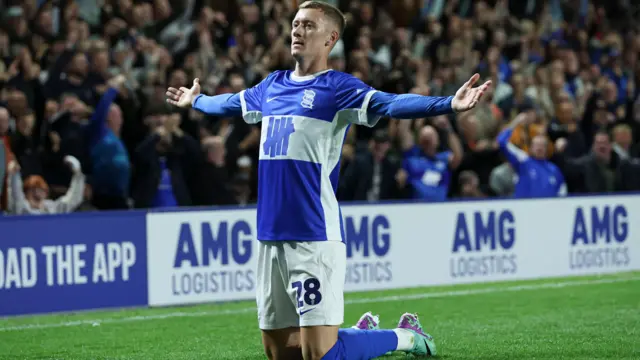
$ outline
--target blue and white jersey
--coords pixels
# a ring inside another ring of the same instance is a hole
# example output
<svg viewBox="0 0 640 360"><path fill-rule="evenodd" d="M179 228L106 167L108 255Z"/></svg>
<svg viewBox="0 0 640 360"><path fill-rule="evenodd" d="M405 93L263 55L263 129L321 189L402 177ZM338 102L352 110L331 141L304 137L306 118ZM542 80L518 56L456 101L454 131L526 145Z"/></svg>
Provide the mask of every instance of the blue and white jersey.
<svg viewBox="0 0 640 360"><path fill-rule="evenodd" d="M453 96L433 97L414 94L391 94L377 91L351 75L331 70L327 70L310 76L298 77L291 71L274 72L256 86L236 94L224 94L213 96L198 95L193 99L192 108L214 116L242 116L247 123L263 122L258 169L258 241L344 241L339 207L335 194L339 177L340 159L343 142L349 126L353 124L374 126L381 115L401 119L420 118L452 113Z"/></svg>
<svg viewBox="0 0 640 360"><path fill-rule="evenodd" d="M375 90L351 75L331 70L327 70L313 75L301 77L294 75L292 71L278 71L271 74L256 86L239 93L243 119L249 123L262 123L258 172L258 202L257 209L258 241L323 241L343 241L341 212L335 195L338 183L342 145L350 124L374 126L380 117L368 115L369 102Z"/></svg>
<svg viewBox="0 0 640 360"><path fill-rule="evenodd" d="M528 154L513 144L509 142L513 129L508 128L502 131L498 137L498 143L501 150L517 174L517 181L514 193L514 198L540 198L547 197L566 196L567 192L564 176L558 167L550 161L531 158Z"/></svg>

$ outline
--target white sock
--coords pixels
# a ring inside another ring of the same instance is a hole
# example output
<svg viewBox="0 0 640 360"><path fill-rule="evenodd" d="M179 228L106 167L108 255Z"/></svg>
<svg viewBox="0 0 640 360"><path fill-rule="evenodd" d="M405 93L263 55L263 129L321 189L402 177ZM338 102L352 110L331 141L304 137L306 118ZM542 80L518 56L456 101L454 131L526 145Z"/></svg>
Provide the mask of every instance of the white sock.
<svg viewBox="0 0 640 360"><path fill-rule="evenodd" d="M409 351L413 349L414 345L414 334L408 330L400 328L392 329L396 333L398 340L398 344L396 350L399 351Z"/></svg>

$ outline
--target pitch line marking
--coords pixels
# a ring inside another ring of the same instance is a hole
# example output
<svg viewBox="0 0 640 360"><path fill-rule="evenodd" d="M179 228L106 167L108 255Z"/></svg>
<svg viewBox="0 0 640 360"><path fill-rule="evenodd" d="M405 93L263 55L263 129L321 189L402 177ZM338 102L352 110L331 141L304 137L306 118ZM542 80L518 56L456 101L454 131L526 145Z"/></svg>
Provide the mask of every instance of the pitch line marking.
<svg viewBox="0 0 640 360"><path fill-rule="evenodd" d="M344 305L393 302L434 298L463 296L509 292L515 292L531 290L562 288L576 286L595 285L639 281L640 276L618 278L569 281L499 287L491 287L475 289L458 290L401 295L384 296L346 300ZM256 312L256 307L247 307L238 309L189 312L179 311L168 313L152 315L141 315L122 318L109 318L38 324L30 324L0 327L0 332L20 331L34 329L45 329L88 325L97 326L104 324L116 324L132 322L192 317L235 315Z"/></svg>

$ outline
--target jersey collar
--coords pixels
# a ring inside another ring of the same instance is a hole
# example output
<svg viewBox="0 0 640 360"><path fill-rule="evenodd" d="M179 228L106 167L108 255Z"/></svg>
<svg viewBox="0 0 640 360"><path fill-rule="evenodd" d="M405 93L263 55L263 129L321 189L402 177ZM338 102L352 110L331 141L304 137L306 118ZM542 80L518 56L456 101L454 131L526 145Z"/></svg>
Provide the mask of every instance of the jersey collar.
<svg viewBox="0 0 640 360"><path fill-rule="evenodd" d="M314 79L319 76L330 71L332 71L332 69L328 69L310 75L302 76L296 76L293 71L290 74L290 79L293 81L299 82L308 81Z"/></svg>

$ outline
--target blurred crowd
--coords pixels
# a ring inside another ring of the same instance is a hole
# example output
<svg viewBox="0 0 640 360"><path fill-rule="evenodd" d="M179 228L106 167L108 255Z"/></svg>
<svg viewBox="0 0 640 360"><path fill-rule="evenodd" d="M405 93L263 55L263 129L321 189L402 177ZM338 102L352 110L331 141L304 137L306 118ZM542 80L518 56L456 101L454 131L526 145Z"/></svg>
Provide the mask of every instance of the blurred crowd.
<svg viewBox="0 0 640 360"><path fill-rule="evenodd" d="M382 119L374 128L351 127L343 148L338 199L368 201L411 198L437 202L455 198L562 196L574 193L599 193L640 190L640 62L639 6L632 0L587 1L583 0L326 0L345 12L349 25L330 56L330 68L351 73L377 89L389 92L441 96L452 95L475 72L494 84L477 108L470 112L416 120ZM236 92L260 82L270 71L294 68L290 54L291 22L298 4L289 0L9 0L3 9L0 32L0 150L1 209L8 213L51 213L95 209L115 209L246 204L255 202L260 126L245 124L241 118L217 118L168 106L164 100L167 87L190 86L192 79L198 77L206 95Z"/></svg>

